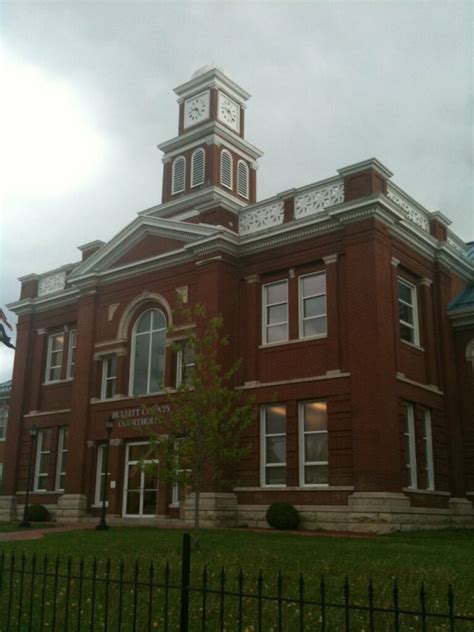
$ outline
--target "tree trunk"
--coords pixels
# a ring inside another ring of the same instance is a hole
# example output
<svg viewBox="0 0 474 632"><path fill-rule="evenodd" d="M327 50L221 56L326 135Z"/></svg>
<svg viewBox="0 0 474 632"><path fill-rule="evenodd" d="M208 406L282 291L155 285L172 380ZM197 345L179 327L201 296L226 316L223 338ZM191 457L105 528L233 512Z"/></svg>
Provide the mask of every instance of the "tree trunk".
<svg viewBox="0 0 474 632"><path fill-rule="evenodd" d="M200 485L198 484L195 489L195 496L194 519L193 547L193 551L200 551L200 511L199 507L200 491Z"/></svg>

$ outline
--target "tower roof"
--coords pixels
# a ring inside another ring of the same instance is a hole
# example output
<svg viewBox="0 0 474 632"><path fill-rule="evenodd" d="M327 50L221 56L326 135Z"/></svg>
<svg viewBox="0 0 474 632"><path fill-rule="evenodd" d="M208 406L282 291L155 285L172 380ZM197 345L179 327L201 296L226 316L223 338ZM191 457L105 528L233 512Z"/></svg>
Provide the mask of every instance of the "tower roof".
<svg viewBox="0 0 474 632"><path fill-rule="evenodd" d="M179 102L203 90L210 88L214 88L221 89L236 101L242 104L249 99L251 95L233 80L230 76L228 72L221 67L214 65L204 65L194 72L189 80L175 88L174 91L177 94Z"/></svg>
<svg viewBox="0 0 474 632"><path fill-rule="evenodd" d="M212 64L213 65L205 65L197 69L191 76L191 80L196 78L212 70L217 70L224 75L225 75L230 78L229 74L223 67Z"/></svg>

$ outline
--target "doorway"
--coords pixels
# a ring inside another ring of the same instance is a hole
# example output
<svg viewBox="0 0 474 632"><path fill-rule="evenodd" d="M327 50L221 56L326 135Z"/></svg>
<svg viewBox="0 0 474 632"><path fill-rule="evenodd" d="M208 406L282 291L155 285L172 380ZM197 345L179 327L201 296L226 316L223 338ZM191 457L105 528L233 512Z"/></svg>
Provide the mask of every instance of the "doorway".
<svg viewBox="0 0 474 632"><path fill-rule="evenodd" d="M150 446L148 442L136 442L127 444L126 449L125 479L124 484L123 517L150 517L155 516L157 512L158 494L158 473L157 460L149 458L149 450ZM143 469L139 466L140 462L156 466Z"/></svg>

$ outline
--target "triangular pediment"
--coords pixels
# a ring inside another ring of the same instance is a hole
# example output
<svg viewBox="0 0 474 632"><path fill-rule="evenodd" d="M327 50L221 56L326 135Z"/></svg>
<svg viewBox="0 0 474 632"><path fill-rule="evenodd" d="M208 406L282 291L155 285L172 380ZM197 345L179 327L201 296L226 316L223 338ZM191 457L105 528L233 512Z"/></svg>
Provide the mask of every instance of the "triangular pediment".
<svg viewBox="0 0 474 632"><path fill-rule="evenodd" d="M178 253L190 243L206 238L216 233L219 229L215 227L144 216L138 216L137 218L89 258L77 267L69 277L68 281L73 282L82 277L107 271L174 253Z"/></svg>

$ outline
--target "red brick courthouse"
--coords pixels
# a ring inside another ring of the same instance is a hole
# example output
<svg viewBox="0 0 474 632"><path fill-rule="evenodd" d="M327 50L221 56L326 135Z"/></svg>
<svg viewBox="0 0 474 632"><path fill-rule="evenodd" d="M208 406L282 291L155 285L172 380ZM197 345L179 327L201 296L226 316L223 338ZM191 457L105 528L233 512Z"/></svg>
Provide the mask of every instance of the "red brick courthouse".
<svg viewBox="0 0 474 632"><path fill-rule="evenodd" d="M32 502L44 503L60 519L74 520L97 514L103 491L105 419L115 417L110 453L109 514L122 518L146 519L189 518L190 496L140 471L135 464L146 451L146 438L135 431L151 422L144 405L163 406L160 384L173 388L193 358L174 357L167 335L178 293L188 304L205 303L210 314L222 313L230 340L229 353L243 362L235 387L255 395L260 409L248 434L253 449L237 469L238 486L230 494L211 489L204 495L205 523L263 525L265 510L272 501L288 500L300 509L306 527L365 531L474 523L474 262L467 245L448 229L450 222L442 213L428 211L393 183L390 171L375 158L342 168L333 177L256 202L257 161L262 154L244 136L247 92L217 68L204 67L176 89L179 107L178 135L162 144L164 170L162 203L142 212L108 243L97 241L79 247L83 260L49 272L21 278L21 298L9 306L19 318L0 511L3 520L19 512L25 497L30 426L40 428L34 453Z"/></svg>

